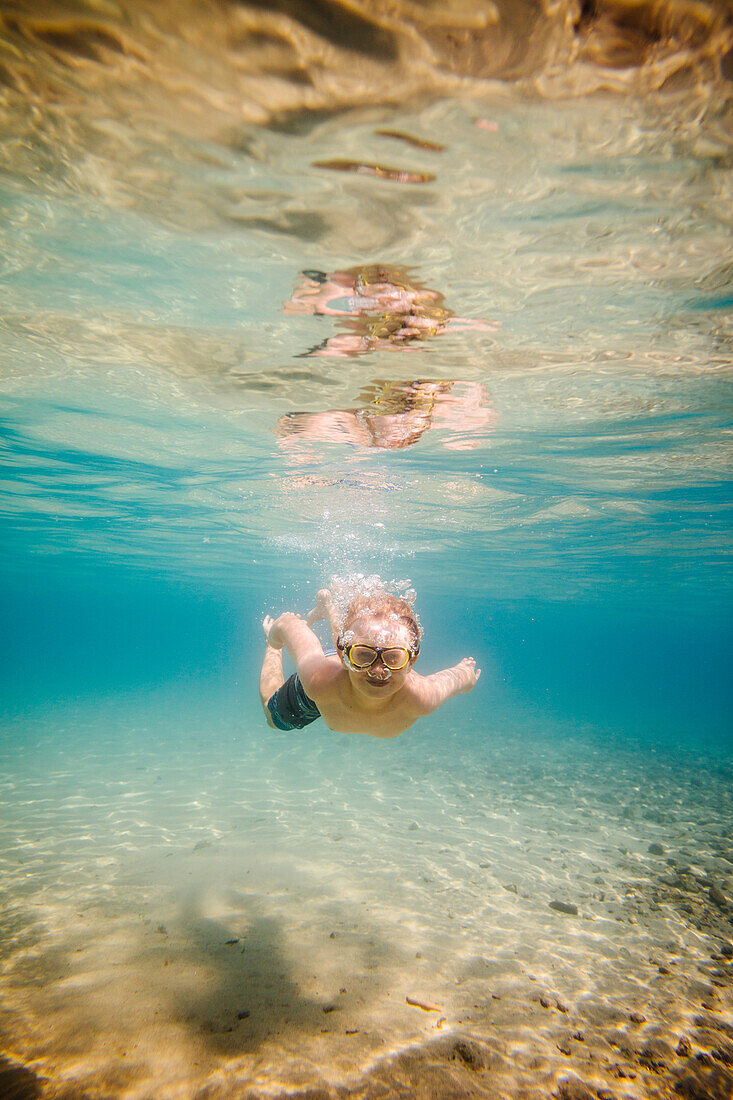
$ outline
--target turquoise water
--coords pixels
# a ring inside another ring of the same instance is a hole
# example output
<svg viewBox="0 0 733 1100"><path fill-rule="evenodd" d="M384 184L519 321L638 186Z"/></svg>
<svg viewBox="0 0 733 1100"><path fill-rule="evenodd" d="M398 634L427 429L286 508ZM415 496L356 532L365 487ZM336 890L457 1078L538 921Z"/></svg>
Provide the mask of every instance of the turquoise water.
<svg viewBox="0 0 733 1100"><path fill-rule="evenodd" d="M4 1081L21 1095L158 1097L327 1095L552 1096L569 1075L640 1098L689 1082L720 1098L730 1086L730 941L733 936L730 501L730 105L724 80L658 87L584 74L571 89L551 66L536 85L468 80L395 97L357 93L337 56L331 113L319 99L268 115L254 91L241 109L227 77L208 73L220 29L194 45L181 23L164 41L182 71L149 69L147 91L128 73L104 84L85 23L63 68L61 29L7 27L7 54L24 58L2 101L8 142L2 165L2 572L2 806ZM393 742L334 734L320 723L295 736L268 730L257 697L264 614L308 611L321 585L355 570L411 583L425 633L419 667L428 673L472 654L483 670L478 686ZM400 340L395 309L363 305L373 274L329 298L330 314L303 312L304 272L370 272L377 264L400 294L420 293L421 335ZM113 23L131 66L154 23ZM32 94L17 73L31 71L40 83ZM557 899L581 910L558 916Z"/></svg>
<svg viewBox="0 0 733 1100"><path fill-rule="evenodd" d="M15 624L6 637L8 689L25 707L73 682L76 693L101 675L120 691L142 679L152 685L170 678L172 668L219 670L245 662L250 680L259 656L248 641L260 612L293 606L305 612L318 584L344 569L412 577L425 616L452 626L427 639L438 658L466 647L517 669L519 695L534 707L556 697L561 719L574 720L581 691L583 715L604 729L620 720L636 732L675 724L674 737L706 740L727 730L731 589L727 565L730 488L729 268L725 267L727 150L673 99L679 117L671 128L660 99L647 104L597 97L592 105L440 103L418 112L315 123L304 135L258 133L259 158L218 151L215 166L174 164L178 188L196 188L198 204L266 205L266 214L183 232L154 204L146 217L79 194L41 194L6 178L4 359L5 585ZM452 329L407 348L378 348L352 359L302 356L344 324L338 317L290 316L282 312L303 267L330 270L368 262L406 265L460 317L489 321L494 331ZM483 387L484 422L461 437L461 423L437 424L411 447L393 450L317 438L299 452L274 439L278 421L287 414L356 408L384 383L427 377ZM438 174L424 189L313 169L312 162L333 151L385 155ZM386 122L400 130L451 139L444 153L415 150L374 134ZM319 226L315 241L275 227L293 206ZM496 131L474 126L488 114Z"/></svg>

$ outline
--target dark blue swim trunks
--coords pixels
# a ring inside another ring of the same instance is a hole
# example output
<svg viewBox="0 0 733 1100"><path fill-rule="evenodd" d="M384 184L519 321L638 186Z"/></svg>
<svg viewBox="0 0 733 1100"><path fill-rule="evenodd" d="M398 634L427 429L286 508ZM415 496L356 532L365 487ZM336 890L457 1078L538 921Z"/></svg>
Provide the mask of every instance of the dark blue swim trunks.
<svg viewBox="0 0 733 1100"><path fill-rule="evenodd" d="M296 672L269 699L267 705L275 725L279 729L285 731L296 729L301 729L315 721L321 716L318 707L306 693Z"/></svg>

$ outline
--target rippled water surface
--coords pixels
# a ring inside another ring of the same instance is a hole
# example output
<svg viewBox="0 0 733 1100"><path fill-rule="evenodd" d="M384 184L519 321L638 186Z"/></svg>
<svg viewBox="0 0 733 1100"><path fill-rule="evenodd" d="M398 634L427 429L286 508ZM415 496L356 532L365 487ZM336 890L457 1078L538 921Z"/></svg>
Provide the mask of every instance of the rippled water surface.
<svg viewBox="0 0 733 1100"><path fill-rule="evenodd" d="M2 856L4 1036L0 1084L24 1096L75 1097L362 1096L569 1096L568 1073L613 1096L730 1095L731 820L730 664L731 268L730 16L725 4L527 4L191 3L0 4L0 210L3 598ZM426 673L473 653L484 670L478 687L393 743L333 734L321 724L290 740L265 727L256 694L263 613L307 612L323 580L356 570L406 580L416 587Z"/></svg>
<svg viewBox="0 0 733 1100"><path fill-rule="evenodd" d="M604 579L613 568L648 571L676 561L689 579L712 575L723 549L729 450L729 270L722 242L729 238L730 182L728 150L713 117L708 127L680 101L633 102L601 96L563 104L441 101L416 112L365 111L309 125L304 134L253 133L248 153L199 145L189 165L160 163L158 185L173 195L145 212L77 193L41 194L9 179L4 190L6 301L4 320L6 442L15 482L9 506L12 551L115 553L222 577L251 564L273 541L307 559L344 523L379 556L386 550L425 562L460 543L472 551L459 564L473 572L476 552L521 587L554 585L558 566L572 584ZM283 312L303 269L329 273L361 264L399 265L475 328L452 326L407 345L386 341L348 359L317 346L340 332L344 317ZM487 416L462 447L440 419L412 447L363 449L347 438L315 439L302 454L272 433L287 413L360 409L386 384L425 378L481 385ZM433 183L407 184L312 166L335 154L354 160L434 173ZM401 132L442 140L443 151L422 150L377 133L386 121Z"/></svg>

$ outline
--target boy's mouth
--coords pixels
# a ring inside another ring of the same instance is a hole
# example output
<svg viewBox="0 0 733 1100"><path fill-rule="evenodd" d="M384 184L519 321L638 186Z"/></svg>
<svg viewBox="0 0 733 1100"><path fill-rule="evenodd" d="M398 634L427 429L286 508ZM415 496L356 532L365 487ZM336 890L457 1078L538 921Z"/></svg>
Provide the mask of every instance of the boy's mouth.
<svg viewBox="0 0 733 1100"><path fill-rule="evenodd" d="M367 675L366 680L370 685L378 688L388 686L391 678L387 677L383 679L374 679L368 676Z"/></svg>

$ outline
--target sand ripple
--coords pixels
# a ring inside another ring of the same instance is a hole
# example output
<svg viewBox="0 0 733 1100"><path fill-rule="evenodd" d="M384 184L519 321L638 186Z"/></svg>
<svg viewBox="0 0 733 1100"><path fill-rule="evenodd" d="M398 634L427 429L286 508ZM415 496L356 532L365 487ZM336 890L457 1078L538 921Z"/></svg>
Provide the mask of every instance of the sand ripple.
<svg viewBox="0 0 733 1100"><path fill-rule="evenodd" d="M733 1076L731 770L724 759L713 769L697 760L534 734L530 761L509 733L472 747L450 732L385 744L327 734L276 737L262 729L179 729L176 754L167 740L97 722L94 728L17 730L2 744L1 983L6 1061L0 1064L0 1085L29 1073L44 1096L168 1097L321 1096L668 1096L729 1097Z"/></svg>

